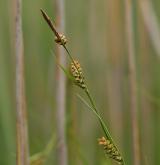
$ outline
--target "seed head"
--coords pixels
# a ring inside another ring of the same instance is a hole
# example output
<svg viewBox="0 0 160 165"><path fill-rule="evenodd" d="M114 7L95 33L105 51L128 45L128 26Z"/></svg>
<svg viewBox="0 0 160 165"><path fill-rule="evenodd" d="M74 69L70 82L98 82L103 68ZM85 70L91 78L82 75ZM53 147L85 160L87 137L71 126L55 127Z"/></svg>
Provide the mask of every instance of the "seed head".
<svg viewBox="0 0 160 165"><path fill-rule="evenodd" d="M106 154L112 159L116 161L117 162L122 165L123 164L123 160L119 152L114 144L109 140L104 137L100 138L98 140L99 145L102 145Z"/></svg>
<svg viewBox="0 0 160 165"><path fill-rule="evenodd" d="M56 35L55 40L55 42L61 45L65 45L67 43L67 39L66 38L63 34L59 34L59 38L60 37L59 39Z"/></svg>
<svg viewBox="0 0 160 165"><path fill-rule="evenodd" d="M75 84L82 88L82 89L86 88L85 81L84 83L84 78L83 74L82 69L79 62L75 60L73 61L75 62L71 62L70 66L70 70L72 75L74 78Z"/></svg>

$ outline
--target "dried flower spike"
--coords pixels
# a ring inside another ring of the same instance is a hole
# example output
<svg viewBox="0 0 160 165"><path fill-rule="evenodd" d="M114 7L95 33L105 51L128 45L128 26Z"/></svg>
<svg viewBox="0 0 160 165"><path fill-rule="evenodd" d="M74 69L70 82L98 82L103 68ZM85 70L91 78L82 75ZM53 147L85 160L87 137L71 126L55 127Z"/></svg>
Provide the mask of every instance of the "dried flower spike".
<svg viewBox="0 0 160 165"><path fill-rule="evenodd" d="M82 71L82 69L79 62L75 60L71 63L70 68L70 70L73 77L74 77L75 83L75 84L84 89L86 88L85 82L84 81L84 77Z"/></svg>
<svg viewBox="0 0 160 165"><path fill-rule="evenodd" d="M43 17L51 29L55 35L56 37L55 38L55 42L61 45L65 45L67 42L67 40L65 36L61 34L59 34L53 24L53 23L49 17L45 12L46 11L44 11L41 9L40 9L43 16Z"/></svg>
<svg viewBox="0 0 160 165"><path fill-rule="evenodd" d="M59 39L56 35L55 38L55 42L61 45L65 45L67 43L67 39L66 38L63 34L59 34L59 38L60 37Z"/></svg>
<svg viewBox="0 0 160 165"><path fill-rule="evenodd" d="M98 139L99 145L102 145L104 149L106 154L111 158L120 164L123 164L123 160L119 152L113 143L109 140L104 137Z"/></svg>

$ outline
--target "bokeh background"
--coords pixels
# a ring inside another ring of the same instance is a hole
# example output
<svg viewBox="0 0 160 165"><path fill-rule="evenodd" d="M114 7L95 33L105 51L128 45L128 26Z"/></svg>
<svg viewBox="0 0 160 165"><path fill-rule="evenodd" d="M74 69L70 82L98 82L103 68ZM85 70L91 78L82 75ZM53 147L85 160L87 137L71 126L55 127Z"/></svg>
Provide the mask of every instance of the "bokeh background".
<svg viewBox="0 0 160 165"><path fill-rule="evenodd" d="M127 165L132 164L132 151L130 105L129 74L128 65L128 56L126 36L125 9L124 1L110 0L80 0L65 0L65 9L66 35L69 41L68 46L74 58L79 60L83 68L87 83L100 111L103 116L116 143L122 152ZM56 62L52 52L55 52L54 36L47 26L42 17L39 9L43 7L54 20L55 10L54 0L22 0L23 10L22 18L23 24L25 75L25 84L28 119L30 155L42 151L54 133L56 137L56 100L55 96L56 86ZM160 0L149 0L149 6L151 10L145 10L146 5L142 6L141 1L133 1L133 24L136 61L136 74L138 109L138 117L140 133L140 146L143 165L160 165L160 61L160 35ZM15 1L7 0L0 0L0 165L12 165L16 164L16 109L15 86ZM69 159L69 165L89 164L96 165L111 164L104 154L102 148L98 146L97 139L103 135L102 131L96 118L75 95L78 92L82 93L69 82L67 82L66 111L66 134ZM56 148L55 146L46 161L46 165L56 164Z"/></svg>

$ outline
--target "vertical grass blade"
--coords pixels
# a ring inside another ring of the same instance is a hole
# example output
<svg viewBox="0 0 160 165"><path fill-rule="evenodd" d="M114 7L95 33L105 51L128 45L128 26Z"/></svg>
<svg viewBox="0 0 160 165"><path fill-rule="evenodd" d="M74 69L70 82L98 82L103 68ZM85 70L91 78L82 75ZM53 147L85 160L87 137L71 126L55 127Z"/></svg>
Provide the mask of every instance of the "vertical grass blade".
<svg viewBox="0 0 160 165"><path fill-rule="evenodd" d="M57 133L59 144L60 144L58 148L58 164L61 165L66 165L68 164L67 147L65 133L65 120L66 102L66 97L65 99L66 93L66 80L65 76L62 71L58 66L56 71L57 79L56 77L57 83L56 92L57 110ZM58 31L59 31L62 33L64 32L65 28L65 23L64 4L64 0L57 0L55 1L56 7L56 19ZM64 49L63 51L62 47L56 46L56 52L58 59L58 63L62 65L62 66L66 66L66 57L64 54ZM57 38L59 36L58 34Z"/></svg>
<svg viewBox="0 0 160 165"><path fill-rule="evenodd" d="M140 159L140 149L139 132L138 119L137 110L138 112L137 103L137 94L136 90L137 90L136 81L136 77L135 58L135 50L134 46L133 27L133 21L132 16L133 18L132 4L132 0L125 0L125 8L126 32L126 37L128 52L128 57L129 75L130 94L130 113L131 117L132 133L132 137L133 153L133 157L134 165L139 165L141 164Z"/></svg>
<svg viewBox="0 0 160 165"><path fill-rule="evenodd" d="M26 106L25 92L24 85L24 60L23 43L22 24L22 1L20 0L16 0L16 18L15 22L16 26L16 36L15 40L16 42L15 46L16 56L16 95L17 115L16 122L17 134L16 132L17 138L17 165L29 165L29 156L28 137L27 123Z"/></svg>

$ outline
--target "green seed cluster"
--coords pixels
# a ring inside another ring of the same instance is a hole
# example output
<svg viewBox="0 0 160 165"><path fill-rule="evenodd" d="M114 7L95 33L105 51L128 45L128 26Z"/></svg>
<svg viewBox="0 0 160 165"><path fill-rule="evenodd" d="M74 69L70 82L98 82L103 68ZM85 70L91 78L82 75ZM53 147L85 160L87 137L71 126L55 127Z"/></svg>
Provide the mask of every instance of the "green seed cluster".
<svg viewBox="0 0 160 165"><path fill-rule="evenodd" d="M75 61L71 63L70 67L72 76L74 77L75 83L75 84L84 89L85 88L86 88L85 82L84 81L84 77L82 71L82 69L79 62L75 60L73 60Z"/></svg>
<svg viewBox="0 0 160 165"><path fill-rule="evenodd" d="M103 138L98 139L99 145L102 145L104 149L106 154L111 158L120 164L123 164L123 160L119 152L113 143L109 140L107 139L106 141L105 137L101 137Z"/></svg>
<svg viewBox="0 0 160 165"><path fill-rule="evenodd" d="M59 34L59 38L60 37L59 39L56 35L55 40L55 42L59 44L60 45L65 45L67 43L67 39L66 38L63 34Z"/></svg>

